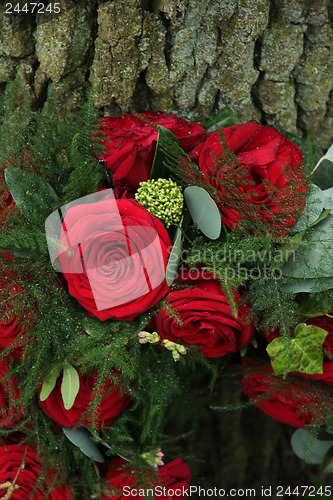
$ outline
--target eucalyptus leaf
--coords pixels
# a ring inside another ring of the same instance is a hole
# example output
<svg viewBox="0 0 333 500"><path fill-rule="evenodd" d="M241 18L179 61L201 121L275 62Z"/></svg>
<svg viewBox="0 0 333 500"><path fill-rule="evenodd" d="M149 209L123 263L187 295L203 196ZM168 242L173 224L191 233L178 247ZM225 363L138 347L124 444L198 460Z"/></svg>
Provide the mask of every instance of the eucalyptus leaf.
<svg viewBox="0 0 333 500"><path fill-rule="evenodd" d="M30 221L37 224L44 223L49 214L53 211L57 204L58 198L51 185L41 177L27 171L22 170L12 166L8 166L4 173L6 183L16 204L24 216Z"/></svg>
<svg viewBox="0 0 333 500"><path fill-rule="evenodd" d="M79 390L80 384L78 372L76 370L72 365L66 363L63 373L61 388L61 392L64 405L65 409L67 410L71 409L74 403Z"/></svg>
<svg viewBox="0 0 333 500"><path fill-rule="evenodd" d="M333 441L329 441L319 440L315 438L305 429L301 428L295 431L291 439L291 445L294 452L298 457L304 460L308 463L314 464L318 464L322 463L324 457L327 452L331 447L333 445Z"/></svg>
<svg viewBox="0 0 333 500"><path fill-rule="evenodd" d="M206 236L211 239L216 239L220 236L221 230L221 215L216 204L207 191L199 186L189 186L184 191L184 196L186 204L194 222L202 232Z"/></svg>
<svg viewBox="0 0 333 500"><path fill-rule="evenodd" d="M325 159L331 161L329 162L333 162L333 143L322 158L323 161Z"/></svg>
<svg viewBox="0 0 333 500"><path fill-rule="evenodd" d="M57 381L58 377L60 373L61 369L58 365L52 369L46 376L43 381L42 388L39 397L40 401L42 401L46 400L53 390Z"/></svg>
<svg viewBox="0 0 333 500"><path fill-rule="evenodd" d="M326 218L307 231L303 238L303 241L296 251L281 268L283 275L289 277L305 279L312 278L328 278L333 276L333 216L329 214Z"/></svg>
<svg viewBox="0 0 333 500"><path fill-rule="evenodd" d="M183 216L176 231L174 239L174 243L171 251L169 256L168 263L166 269L166 282L170 287L176 277L179 263L180 259L182 246L181 247L182 237L182 233L181 226L182 228Z"/></svg>
<svg viewBox="0 0 333 500"><path fill-rule="evenodd" d="M305 230L319 218L324 207L324 200L325 196L320 188L312 183L310 191L306 197L306 201L305 206L296 223L291 229L292 232L297 232Z"/></svg>
<svg viewBox="0 0 333 500"><path fill-rule="evenodd" d="M329 278L321 278L305 279L291 278L285 279L281 286L282 291L286 293L296 293L305 292L307 293L325 291L333 288L333 277Z"/></svg>
<svg viewBox="0 0 333 500"><path fill-rule="evenodd" d="M63 427L62 429L65 436L87 456L97 462L101 463L105 462L104 458L102 454L96 445L91 438L90 434L87 429L81 428L77 428L73 427L71 428L67 428Z"/></svg>
<svg viewBox="0 0 333 500"><path fill-rule="evenodd" d="M319 166L312 175L311 180L322 189L327 189L333 186L333 166L331 161L324 159L320 164Z"/></svg>
<svg viewBox="0 0 333 500"><path fill-rule="evenodd" d="M266 349L270 357L272 367L276 375L286 374L293 371L309 374L319 374L323 373L323 356L322 347L328 332L314 325L308 325L301 323L295 329L294 337L290 339L289 338L279 337L270 342Z"/></svg>

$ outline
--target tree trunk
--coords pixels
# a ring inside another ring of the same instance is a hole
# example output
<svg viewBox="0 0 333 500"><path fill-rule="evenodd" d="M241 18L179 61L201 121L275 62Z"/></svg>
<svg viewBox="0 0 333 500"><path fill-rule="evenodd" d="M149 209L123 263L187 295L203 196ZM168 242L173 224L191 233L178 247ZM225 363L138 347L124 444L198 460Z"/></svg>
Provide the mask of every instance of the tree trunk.
<svg viewBox="0 0 333 500"><path fill-rule="evenodd" d="M78 108L92 86L95 104L106 114L118 114L129 111L158 110L173 112L185 118L203 121L227 104L242 121L254 119L297 135L311 131L318 146L326 149L333 140L333 4L324 0L155 0L60 0L61 13L25 14L6 14L6 4L0 5L0 90L4 90L7 83L19 73L33 97L34 108L42 110L50 94L54 96L61 119ZM290 430L255 410L223 415L208 409L207 420L197 438L197 456L207 464L198 463L197 468L206 486L247 488L280 484L288 485L307 484L309 467L292 455L289 444ZM241 400L238 381L236 387L226 382L220 401L213 401L217 405Z"/></svg>
<svg viewBox="0 0 333 500"><path fill-rule="evenodd" d="M81 104L89 87L93 87L96 106L109 115L146 109L173 112L190 119L203 121L227 103L242 121L254 119L298 135L308 130L313 132L317 144L322 148L329 147L333 137L333 32L333 6L330 0L121 0L114 1L92 0L60 0L61 13L25 14L5 14L6 4L0 6L0 80L2 87L20 71L32 91L37 109L42 107L50 94L55 96L60 116L65 116Z"/></svg>

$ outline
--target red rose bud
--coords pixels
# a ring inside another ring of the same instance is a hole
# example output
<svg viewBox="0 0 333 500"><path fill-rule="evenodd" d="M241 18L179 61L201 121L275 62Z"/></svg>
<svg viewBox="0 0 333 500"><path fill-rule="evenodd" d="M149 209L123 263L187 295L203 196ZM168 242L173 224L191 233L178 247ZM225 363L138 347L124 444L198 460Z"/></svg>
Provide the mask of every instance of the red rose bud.
<svg viewBox="0 0 333 500"><path fill-rule="evenodd" d="M33 448L27 447L26 445L12 444L0 445L0 494L2 499L23 500L27 500L32 498L35 500L72 500L72 495L67 486L55 486L52 481L54 474L51 470L48 473L47 485L39 484L36 489L36 485L42 474L42 463L40 459ZM52 487L48 486L52 483Z"/></svg>
<svg viewBox="0 0 333 500"><path fill-rule="evenodd" d="M191 473L189 466L180 458L177 458L167 464L160 467L157 469L159 479L157 483L154 476L148 473L145 481L142 477L138 477L131 469L130 466L124 467L127 463L121 459L114 459L111 464L106 476L107 491L103 493L101 500L125 500L125 498L132 500L142 497L149 496L141 494L149 489L155 488L156 496L162 500L177 500L175 499L185 500L188 496L182 493L190 487Z"/></svg>
<svg viewBox="0 0 333 500"><path fill-rule="evenodd" d="M207 357L217 357L240 350L248 344L254 335L255 330L253 325L247 323L248 309L244 305L240 305L237 318L233 313L228 299L223 292L218 281L211 278L207 279L199 278L192 280L183 279L182 283L191 284L191 287L172 291L166 296L167 306L162 308L153 320L151 326L162 338L186 345L191 344L198 347L201 353ZM241 302L241 295L236 291L235 298L237 304Z"/></svg>
<svg viewBox="0 0 333 500"><path fill-rule="evenodd" d="M279 421L295 427L304 427L309 424L320 424L324 423L331 413L333 401L333 389L320 382L333 383L333 363L326 363L331 366L324 366L324 374L320 375L309 375L301 374L284 376L275 376L270 365L266 365L255 368L251 367L243 372L242 381L242 390L257 407L273 418ZM253 364L248 360L244 360L245 364L249 365Z"/></svg>
<svg viewBox="0 0 333 500"><path fill-rule="evenodd" d="M124 114L119 117L105 117L100 119L100 129L105 135L104 145L107 153L99 158L105 159L106 165L113 173L113 182L116 187L122 187L134 192L139 186L139 181L148 181L154 157L158 135L157 125L161 125L171 131L179 140L184 151L188 153L203 140L207 135L202 125L182 119L174 115L160 112L144 112L139 115Z"/></svg>
<svg viewBox="0 0 333 500"><path fill-rule="evenodd" d="M61 392L61 385L62 377L58 377L55 387L48 397L44 402L39 400L39 404L44 413L56 423L62 427L92 427L92 422L87 413L90 404L94 397L94 393L96 374L86 375L79 374L80 388L73 405L69 410L65 409ZM111 379L108 378L101 390L102 397L94 421L98 429L103 425L108 428L113 421L129 404L131 400L129 396L123 393L119 387L116 387ZM40 387L39 396L41 391Z"/></svg>
<svg viewBox="0 0 333 500"><path fill-rule="evenodd" d="M68 283L68 291L92 315L103 321L108 319L125 320L132 320L140 314L152 308L169 290L165 277L167 262L172 243L163 224L147 210L132 199L115 199L111 188L85 197L66 206L67 210L62 224L57 210L45 222L51 260L55 268L62 272ZM60 243L54 248L54 241L60 233Z"/></svg>
<svg viewBox="0 0 333 500"><path fill-rule="evenodd" d="M191 153L191 159L196 162L204 175L201 180L203 184L208 183L212 189L211 193L215 200L221 212L222 222L228 227L237 227L244 220L252 221L268 226L273 233L280 234L282 230L293 225L304 206L304 199L307 189L305 175L302 168L302 151L283 135L270 127L261 125L252 120L244 124L231 126L221 130L225 140L225 145L217 131L212 132L204 143L199 144ZM234 158L230 155L230 151L235 154Z"/></svg>

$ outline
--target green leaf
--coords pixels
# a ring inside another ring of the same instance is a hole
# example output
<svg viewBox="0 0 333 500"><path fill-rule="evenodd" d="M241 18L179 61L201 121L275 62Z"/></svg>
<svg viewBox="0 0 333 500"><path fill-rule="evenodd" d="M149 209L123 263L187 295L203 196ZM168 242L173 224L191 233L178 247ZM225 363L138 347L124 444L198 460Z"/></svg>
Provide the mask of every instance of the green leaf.
<svg viewBox="0 0 333 500"><path fill-rule="evenodd" d="M170 176L170 172L168 170L168 166L167 158L176 166L179 159L187 155L182 149L180 145L179 141L171 131L161 125L157 125L159 133L152 167L150 177L152 179L166 178ZM168 156L171 155L171 158Z"/></svg>
<svg viewBox="0 0 333 500"><path fill-rule="evenodd" d="M174 239L174 243L172 249L170 253L166 270L166 282L170 287L176 277L179 263L180 259L182 246L181 247L182 237L182 233L181 226L182 228L183 216L176 231Z"/></svg>
<svg viewBox="0 0 333 500"><path fill-rule="evenodd" d="M327 209L332 210L333 208L333 187L322 191L324 195L324 208Z"/></svg>
<svg viewBox="0 0 333 500"><path fill-rule="evenodd" d="M209 133L213 131L222 129L229 126L240 123L239 121L229 107L225 106L224 108L215 115L207 120L204 125L205 129Z"/></svg>
<svg viewBox="0 0 333 500"><path fill-rule="evenodd" d="M15 202L23 215L30 221L36 223L44 223L47 217L54 209L58 201L57 195L50 184L41 177L29 172L15 167L9 166L4 173L6 183Z"/></svg>
<svg viewBox="0 0 333 500"><path fill-rule="evenodd" d="M299 312L303 315L308 317L312 317L321 316L326 314L330 314L333 310L333 291L326 291L319 294L318 293L312 294L304 294L300 297L299 302Z"/></svg>
<svg viewBox="0 0 333 500"><path fill-rule="evenodd" d="M327 451L323 458L321 465L321 471L324 473L329 473L333 472L333 443L331 440L331 446Z"/></svg>
<svg viewBox="0 0 333 500"><path fill-rule="evenodd" d="M63 427L62 429L65 436L87 456L97 462L101 463L105 462L104 458L97 446L93 441L90 436L90 434L87 429L79 428L71 427L73 428L67 428Z"/></svg>
<svg viewBox="0 0 333 500"><path fill-rule="evenodd" d="M207 191L199 186L189 186L184 191L184 196L186 204L194 222L202 232L206 236L211 239L216 239L220 236L221 230L221 215L216 204Z"/></svg>
<svg viewBox="0 0 333 500"><path fill-rule="evenodd" d="M333 216L329 215L326 218L307 231L303 238L303 241L296 251L288 260L281 269L284 276L303 279L314 278L328 278L333 276Z"/></svg>
<svg viewBox="0 0 333 500"><path fill-rule="evenodd" d="M296 293L305 292L307 293L325 291L333 288L333 277L329 277L331 278L307 279L289 278L284 280L283 284L281 284L281 288L283 292L288 293Z"/></svg>
<svg viewBox="0 0 333 500"><path fill-rule="evenodd" d="M320 160L320 164L312 175L311 180L322 189L327 189L333 186L333 166L331 161L325 158L325 156Z"/></svg>
<svg viewBox="0 0 333 500"><path fill-rule="evenodd" d="M53 390L57 381L61 368L57 366L52 369L46 376L43 381L42 387L39 398L41 402L42 401L46 400L50 394Z"/></svg>
<svg viewBox="0 0 333 500"><path fill-rule="evenodd" d="M323 373L323 356L322 347L328 332L316 326L300 323L295 329L294 338L291 339L282 337L276 338L268 345L266 349L270 357L272 367L276 375L285 374L289 372L295 371L308 374L318 374Z"/></svg>
<svg viewBox="0 0 333 500"><path fill-rule="evenodd" d="M298 429L293 435L291 439L291 443L293 450L298 457L304 460L308 463L315 464L320 464L328 450L330 449L333 444L333 441L329 441L319 440L315 438L305 429Z"/></svg>
<svg viewBox="0 0 333 500"><path fill-rule="evenodd" d="M313 184L312 183L311 189L306 198L306 202L305 206L296 223L291 229L292 232L297 232L302 231L308 228L312 224L317 221L321 214L324 207L324 195L320 188Z"/></svg>
<svg viewBox="0 0 333 500"><path fill-rule="evenodd" d="M71 409L73 405L79 390L80 384L78 372L76 370L72 365L66 364L64 369L62 382L61 387L61 392L64 405L65 409L67 410Z"/></svg>

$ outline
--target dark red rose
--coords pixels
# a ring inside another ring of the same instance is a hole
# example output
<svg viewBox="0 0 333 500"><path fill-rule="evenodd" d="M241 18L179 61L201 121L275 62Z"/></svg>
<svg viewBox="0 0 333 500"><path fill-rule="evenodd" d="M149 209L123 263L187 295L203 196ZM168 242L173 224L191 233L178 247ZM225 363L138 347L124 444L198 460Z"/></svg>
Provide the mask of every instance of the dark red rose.
<svg viewBox="0 0 333 500"><path fill-rule="evenodd" d="M11 376L9 376L9 364L6 358L0 360L0 428L5 428L7 429L13 427L22 417L22 410L18 403L20 397L20 393L15 379Z"/></svg>
<svg viewBox="0 0 333 500"><path fill-rule="evenodd" d="M144 112L139 115L124 114L119 117L105 117L100 119L100 128L108 140L103 141L107 153L99 159L105 159L106 165L113 173L113 182L116 187L124 187L130 191L135 191L139 186L139 181L148 181L155 153L158 134L157 124L170 130L180 141L181 147L188 153L208 135L200 124L188 121L171 114L167 114L160 112Z"/></svg>
<svg viewBox="0 0 333 500"><path fill-rule="evenodd" d="M181 281L185 284L189 284L193 286L172 291L166 296L167 305L158 312L151 325L162 338L181 344L192 344L199 347L202 354L207 357L217 357L240 350L249 343L254 334L254 326L246 321L248 310L245 306L240 304L242 298L239 293L235 292L235 299L240 305L237 318L233 313L228 299L223 292L217 280L211 278L203 279L202 273L197 279L191 280L186 278Z"/></svg>
<svg viewBox="0 0 333 500"><path fill-rule="evenodd" d="M107 195L101 201L73 206L66 213L60 239L66 249L59 258L60 268L67 280L69 293L92 315L103 321L108 319L125 320L132 320L138 315L154 306L169 290L165 280L167 261L172 243L165 228L159 220L134 200L124 198L115 200Z"/></svg>
<svg viewBox="0 0 333 500"><path fill-rule="evenodd" d="M144 480L140 477L135 476L129 467L123 468L126 463L123 459L114 459L106 476L106 482L110 494L104 493L101 500L125 500L125 498L132 500L142 496L140 489L146 490L152 487L153 475L147 485ZM157 492L161 500L176 499L184 500L188 496L182 493L190 487L191 473L189 466L180 458L177 458L167 464L158 468L158 475L160 480L155 487L161 488ZM166 493L164 496L164 488Z"/></svg>
<svg viewBox="0 0 333 500"><path fill-rule="evenodd" d="M302 167L302 154L299 148L290 141L282 134L270 127L261 125L254 121L250 121L245 124L237 125L222 129L220 133L215 131L210 134L204 143L199 144L192 152L190 156L198 164L201 171L204 175L202 179L203 184L207 183L212 186L211 193L220 208L223 223L228 227L236 227L244 220L260 222L274 232L279 233L284 229L293 225L304 206L304 198L307 188L304 173ZM230 156L230 151L235 154Z"/></svg>
<svg viewBox="0 0 333 500"><path fill-rule="evenodd" d="M45 401L39 401L39 404L44 413L55 422L62 427L74 427L79 426L92 427L92 422L87 413L90 404L94 397L93 393L95 386L96 374L86 375L79 374L80 384L80 388L72 408L67 411L64 407L61 392L61 385L62 377L59 377L54 389ZM111 379L107 379L101 391L103 396L98 408L95 418L96 427L101 428L102 424L106 427L110 426L116 416L126 409L131 400L129 396L123 393L119 387L116 387ZM41 387L38 391L40 395Z"/></svg>
<svg viewBox="0 0 333 500"><path fill-rule="evenodd" d="M323 424L330 414L332 409L333 397L333 390L325 384L319 382L324 381L333 380L333 366L324 376L299 374L287 375L285 378L281 376L275 376L270 365L266 365L256 369L245 370L242 377L242 387L244 392L255 405L271 417L277 420L295 427L304 427L309 424Z"/></svg>
<svg viewBox="0 0 333 500"><path fill-rule="evenodd" d="M26 447L26 445L12 444L7 444L5 447L2 443L0 446L0 490L1 498L5 498L5 494L9 492L8 487L3 486L6 483L14 483L15 487L14 493L7 497L13 500L27 500L32 498L35 500L71 500L72 495L69 489L65 486L52 486L52 490L48 485L39 485L35 492L36 483L42 474L41 471L42 463L40 459L33 448ZM50 483L54 474L51 470L48 475Z"/></svg>
<svg viewBox="0 0 333 500"><path fill-rule="evenodd" d="M316 326L323 329L328 332L328 334L324 342L323 347L324 355L326 352L326 358L332 360L333 360L333 318L328 316L321 316L319 317L315 317L308 320L307 324Z"/></svg>

